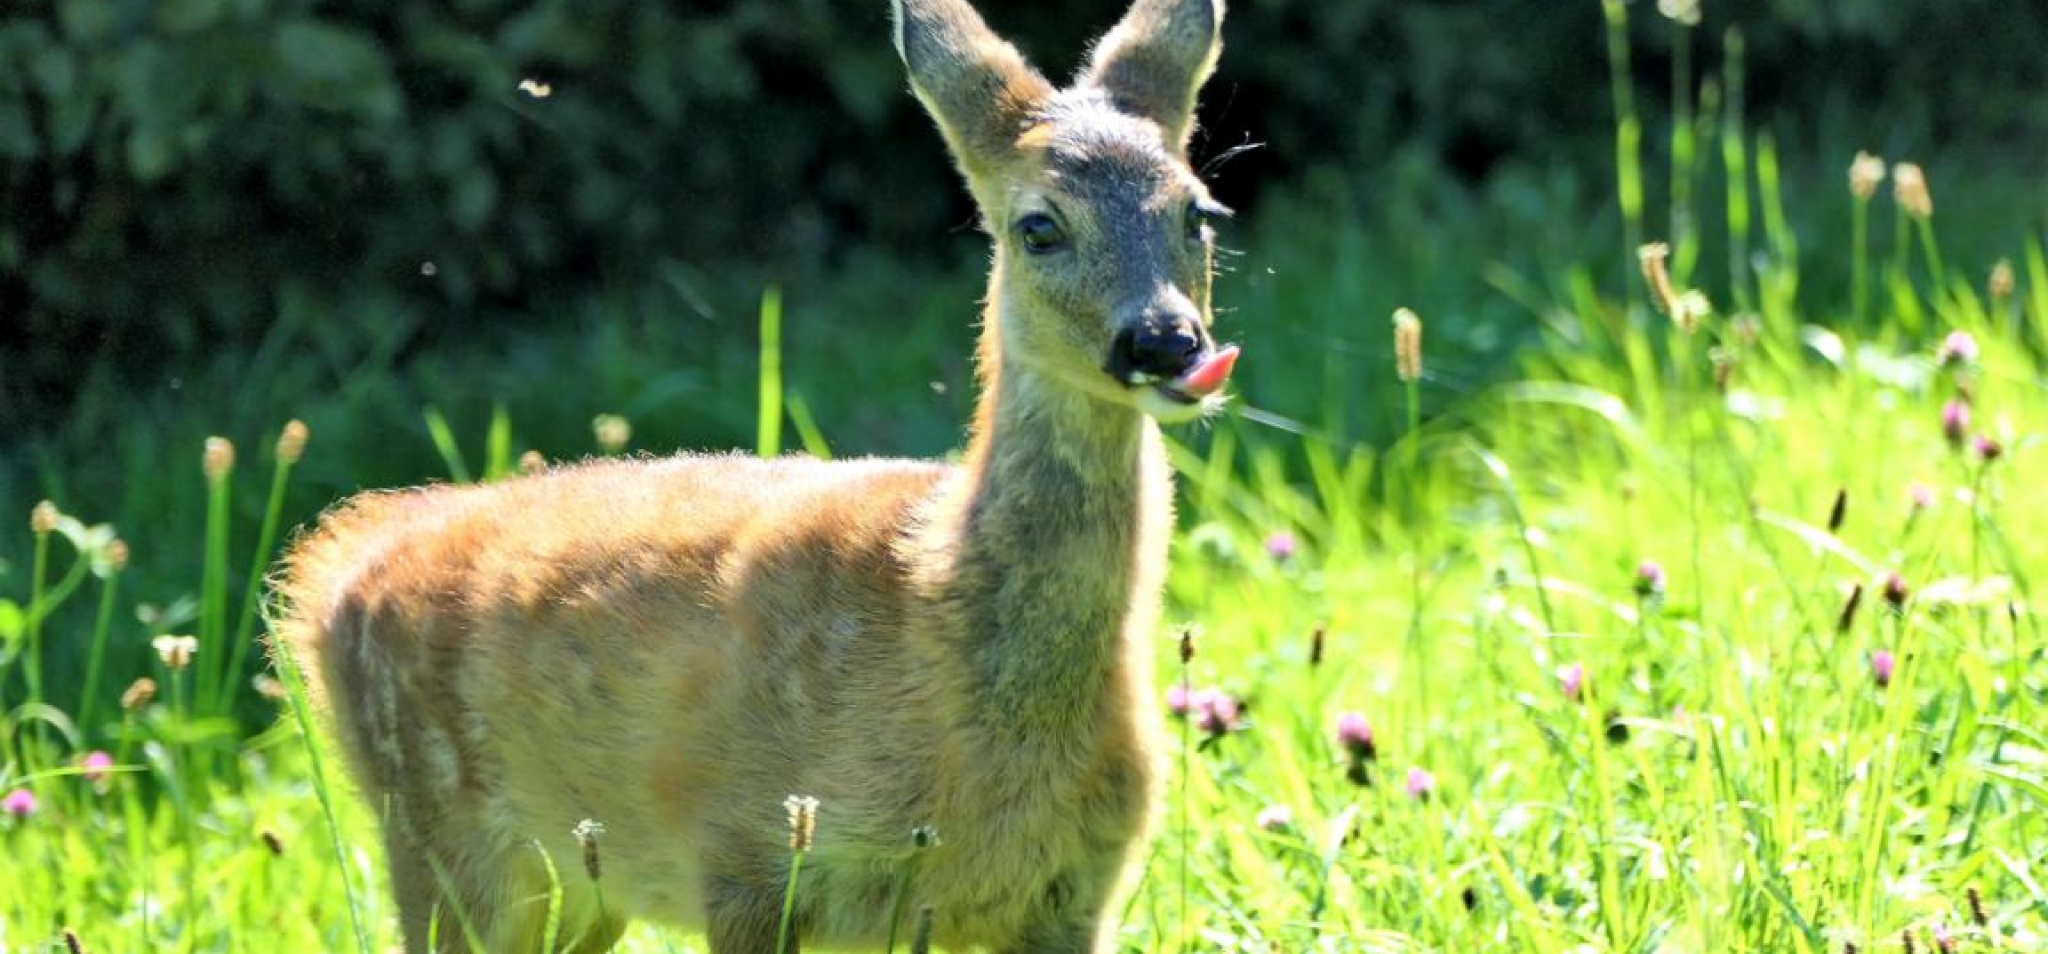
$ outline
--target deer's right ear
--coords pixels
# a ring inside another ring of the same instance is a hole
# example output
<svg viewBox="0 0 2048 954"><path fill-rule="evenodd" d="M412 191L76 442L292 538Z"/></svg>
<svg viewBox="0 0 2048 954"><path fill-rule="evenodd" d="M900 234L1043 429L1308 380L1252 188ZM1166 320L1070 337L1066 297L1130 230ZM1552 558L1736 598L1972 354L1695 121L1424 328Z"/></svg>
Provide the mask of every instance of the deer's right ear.
<svg viewBox="0 0 2048 954"><path fill-rule="evenodd" d="M894 0L895 44L907 68L913 90L936 121L959 163L970 178L979 177L1012 153L1017 138L1054 92L1049 82L1030 67L1016 49L993 33L966 0Z"/></svg>

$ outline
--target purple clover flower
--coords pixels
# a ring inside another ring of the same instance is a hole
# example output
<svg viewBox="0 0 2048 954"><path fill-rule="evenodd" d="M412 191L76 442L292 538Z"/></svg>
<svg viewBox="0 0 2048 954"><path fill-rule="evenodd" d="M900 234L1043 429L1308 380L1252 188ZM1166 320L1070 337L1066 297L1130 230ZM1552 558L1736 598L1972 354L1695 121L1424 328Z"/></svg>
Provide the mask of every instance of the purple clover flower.
<svg viewBox="0 0 2048 954"><path fill-rule="evenodd" d="M1666 584L1666 574L1661 565L1654 561L1645 560L1639 564L1635 575L1634 590L1639 597L1648 598L1659 596L1664 592Z"/></svg>
<svg viewBox="0 0 2048 954"><path fill-rule="evenodd" d="M80 758L80 766L84 779L96 785L102 784L111 777L111 771L114 765L113 757L103 750L94 750Z"/></svg>
<svg viewBox="0 0 2048 954"><path fill-rule="evenodd" d="M1289 531L1281 530L1273 533L1266 538L1264 545L1268 556L1277 563L1285 564L1292 561L1299 552L1299 542L1295 535Z"/></svg>
<svg viewBox="0 0 2048 954"><path fill-rule="evenodd" d="M1347 711L1338 716L1335 723L1335 736L1338 743L1355 762L1376 759L1376 743L1370 723L1362 713Z"/></svg>
<svg viewBox="0 0 2048 954"><path fill-rule="evenodd" d="M1952 447L1961 448L1968 433L1971 420L1970 408L1967 402L1959 398L1952 398L1943 405L1940 418L1943 435Z"/></svg>
<svg viewBox="0 0 2048 954"><path fill-rule="evenodd" d="M1583 663L1574 662L1558 669L1556 674L1560 691L1566 699L1574 703L1582 702L1586 679L1586 671Z"/></svg>
<svg viewBox="0 0 2048 954"><path fill-rule="evenodd" d="M1408 795L1418 801L1428 801L1433 794L1436 786L1436 780L1433 774L1420 767L1411 767L1406 774L1405 789Z"/></svg>
<svg viewBox="0 0 2048 954"><path fill-rule="evenodd" d="M1943 367L1975 364L1980 354L1978 344L1972 335L1965 331L1958 330L1948 334L1937 349L1937 359Z"/></svg>

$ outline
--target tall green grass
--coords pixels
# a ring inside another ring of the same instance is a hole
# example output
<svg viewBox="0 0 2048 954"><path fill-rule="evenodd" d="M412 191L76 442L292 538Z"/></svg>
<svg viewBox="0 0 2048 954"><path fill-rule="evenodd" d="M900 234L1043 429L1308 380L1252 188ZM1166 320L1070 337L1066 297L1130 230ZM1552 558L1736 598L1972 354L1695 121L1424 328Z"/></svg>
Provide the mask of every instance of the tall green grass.
<svg viewBox="0 0 2048 954"><path fill-rule="evenodd" d="M1476 213L1423 179L1379 231L1279 200L1271 230L1248 236L1222 330L1248 342L1240 402L1228 418L1174 436L1186 516L1168 588L1174 631L1198 633L1185 649L1161 635L1162 668L1198 706L1178 725L1168 803L1121 922L1131 951L1870 952L1953 937L1964 951L2038 951L2048 942L2048 665L2032 585L2048 561L2048 501L2040 498L2048 264L2038 239L1998 251L2019 264L2000 287L1978 287L1991 263L1941 251L1948 216L1899 216L1893 241L1863 245L1869 214L1891 201L1835 190L1792 193L1776 141L1743 125L1739 39L1729 33L1720 76L1694 98L1686 64L1672 140L1669 233L1653 234L1627 58L1627 10L1607 3L1616 83L1619 236L1674 242L1672 281L1716 302L1692 329L1653 317L1634 248L1576 239L1583 224L1548 204L1521 226L1553 231L1566 252L1552 260L1447 255L1511 223L1522 182ZM92 502L60 500L32 516L26 573L0 579L0 792L16 810L0 814L0 950L53 950L68 926L89 950L374 950L395 944L370 813L333 773L287 657L260 689L248 681L267 566L304 483L326 498L401 426L444 479L504 479L518 470L526 410L567 420L534 431L578 434L600 409L596 450L667 445L660 415L680 401L776 453L786 420L809 451L945 440L964 414L970 283L927 289L929 330L862 357L889 378L930 382L912 408L938 430L904 437L893 397L860 407L801 342L846 316L760 299L758 349L709 352L688 372L651 366L640 339L592 330L589 361L644 400L572 407L411 393L312 443L280 441L254 487L220 449L178 448L191 473L135 472L198 501L187 533L143 562L113 530L64 513ZM1383 317L1398 304L1429 316L1429 356L1420 374L1397 369ZM179 578L197 597L129 611L136 572ZM700 950L696 938L642 925L620 950ZM1372 724L1369 757L1334 735L1345 712ZM192 633L191 664L153 652L149 637ZM1728 275L1692 268L1712 235L1727 245ZM1388 237L1430 226L1444 244L1395 248ZM1846 254L1817 238L1837 219L1854 223ZM512 355L508 382L532 382L542 359ZM1969 426L1944 434L1944 405L1967 402ZM1489 340L1499 315L1519 316L1531 331ZM1398 300L1373 282L1405 275ZM482 423L481 457L463 450Z"/></svg>

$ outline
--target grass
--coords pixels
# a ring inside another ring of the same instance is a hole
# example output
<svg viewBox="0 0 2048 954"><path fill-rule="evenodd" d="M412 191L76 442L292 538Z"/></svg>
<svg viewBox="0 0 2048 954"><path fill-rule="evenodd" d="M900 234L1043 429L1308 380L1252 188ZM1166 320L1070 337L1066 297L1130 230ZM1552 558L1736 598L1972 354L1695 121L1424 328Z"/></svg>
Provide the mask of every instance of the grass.
<svg viewBox="0 0 2048 954"><path fill-rule="evenodd" d="M1125 950L1662 952L1934 949L1941 933L1971 951L2036 951L2048 943L2048 664L2031 586L2048 562L2048 501L2037 495L2047 421L2048 257L1992 223L1945 249L1951 222L1998 223L1999 197L1935 188L1945 210L1931 220L1893 216L1888 200L1855 201L1841 184L1848 150L1790 167L1770 139L1741 132L1739 96L1701 97L1683 173L1697 218L1662 236L1645 181L1624 187L1627 233L1674 240L1676 262L1729 262L1674 273L1723 304L1690 332L1650 313L1657 286L1613 267L1635 257L1618 218L1573 218L1575 181L1514 172L1474 198L1397 162L1375 218L1348 221L1317 191L1270 203L1225 282L1227 335L1248 341L1241 405L1210 428L1175 435L1185 516L1168 588L1174 626L1159 638L1162 716L1171 684L1200 702L1175 728L1169 798L1122 919ZM899 271L852 279L808 311L800 290L700 319L760 327L763 346L670 347L703 330L629 298L600 304L629 317L575 327L570 360L605 403L564 407L549 345L495 356L483 399L419 382L476 377L429 359L406 379L380 354L329 355L347 398L308 409L313 439L233 460L130 427L105 454L132 487L100 498L149 544L116 547L115 530L43 510L0 602L0 786L19 811L0 814L0 950L59 950L68 926L90 951L381 950L395 943L371 811L342 786L307 726L291 673L250 693L239 665L282 520L362 483L506 477L528 445L571 456L596 448L567 439L600 411L631 418L643 448L716 432L779 447L784 416L812 450L890 447L929 454L949 445L966 410L969 279L963 269L906 300ZM908 312L894 346L862 352L853 376L803 342L849 314ZM1397 375L1387 314L1412 304L1427 332L1423 374ZM641 925L620 951L698 951L698 939ZM937 383L902 406L847 379ZM191 664L151 652L148 635L196 633ZM1981 289L1988 248L2016 266L2011 291ZM1335 735L1345 713L1371 726L1370 754ZM57 488L107 486L106 476L51 470ZM1970 423L1948 434L1944 407L1966 399ZM165 459L190 460L192 476L159 480ZM288 418L234 421L243 440ZM558 879L584 876L576 858L554 858ZM1689 157L1720 154L1718 183ZM114 609L148 596L140 625ZM683 370L647 354L693 354Z"/></svg>

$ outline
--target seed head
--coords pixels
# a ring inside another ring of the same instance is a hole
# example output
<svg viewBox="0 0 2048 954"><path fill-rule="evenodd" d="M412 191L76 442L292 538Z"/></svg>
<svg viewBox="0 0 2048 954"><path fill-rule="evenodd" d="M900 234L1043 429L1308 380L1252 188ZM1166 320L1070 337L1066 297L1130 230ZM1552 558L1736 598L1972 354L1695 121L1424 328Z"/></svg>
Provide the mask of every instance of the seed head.
<svg viewBox="0 0 2048 954"><path fill-rule="evenodd" d="M1831 534L1839 531L1845 522L1846 516L1847 499L1846 488L1839 488L1833 500L1828 519L1827 529Z"/></svg>
<svg viewBox="0 0 2048 954"><path fill-rule="evenodd" d="M1966 898L1973 923L1980 928L1988 928L1989 924L1983 904L1982 897L1977 887L1973 885L1966 890Z"/></svg>
<svg viewBox="0 0 2048 954"><path fill-rule="evenodd" d="M1192 625L1182 627L1179 635L1178 646L1179 660L1184 668L1193 660L1195 653L1194 641L1195 629Z"/></svg>
<svg viewBox="0 0 2048 954"><path fill-rule="evenodd" d="M1583 663L1575 662L1558 669L1556 675L1560 691L1566 699L1574 703L1582 702L1586 679L1586 671Z"/></svg>
<svg viewBox="0 0 2048 954"><path fill-rule="evenodd" d="M37 503L31 510L30 527L33 533L39 536L55 532L62 514L50 500L44 500Z"/></svg>
<svg viewBox="0 0 2048 954"><path fill-rule="evenodd" d="M1712 382L1717 393L1727 394L1733 374L1740 361L1739 352L1729 348L1717 347L1710 351L1709 356L1712 368Z"/></svg>
<svg viewBox="0 0 2048 954"><path fill-rule="evenodd" d="M1413 310L1404 307L1396 310L1393 315L1394 343L1397 379L1403 383L1415 382L1421 378L1423 367L1422 345L1423 325L1419 317Z"/></svg>
<svg viewBox="0 0 2048 954"><path fill-rule="evenodd" d="M196 638L188 635L172 635L166 634L155 637L152 641L152 645L167 668L173 672L180 671L188 667L194 654L198 651L198 642Z"/></svg>
<svg viewBox="0 0 2048 954"><path fill-rule="evenodd" d="M108 541L102 552L103 565L107 568L109 573L118 573L125 570L129 562L131 554L128 544L120 538L115 538Z"/></svg>
<svg viewBox="0 0 2048 954"><path fill-rule="evenodd" d="M1672 317L1681 330L1689 334L1695 332L1699 326L1713 311L1712 304L1705 292L1695 289L1688 289L1680 294L1673 306Z"/></svg>
<svg viewBox="0 0 2048 954"><path fill-rule="evenodd" d="M2015 289L2015 273L2010 260L2001 258L1994 264L1987 282L1987 292L1994 310L2002 309L2007 301L2012 297Z"/></svg>
<svg viewBox="0 0 2048 954"><path fill-rule="evenodd" d="M1274 833L1285 833L1293 828L1293 815L1287 807L1280 805L1270 805L1260 811L1256 817L1255 824L1261 830Z"/></svg>
<svg viewBox="0 0 2048 954"><path fill-rule="evenodd" d="M1311 667L1319 667L1324 659L1326 639L1326 627L1319 625L1312 630L1309 661Z"/></svg>
<svg viewBox="0 0 2048 954"><path fill-rule="evenodd" d="M1652 303L1660 313L1677 318L1679 294L1668 273L1669 245L1663 241L1643 244L1638 250L1639 261L1646 282L1651 292Z"/></svg>
<svg viewBox="0 0 2048 954"><path fill-rule="evenodd" d="M285 854L286 846L282 839L275 831L266 828L259 831L259 839L274 857L281 857Z"/></svg>
<svg viewBox="0 0 2048 954"><path fill-rule="evenodd" d="M157 683L152 678L143 677L135 680L122 694L120 704L124 711L135 712L150 704L157 692Z"/></svg>
<svg viewBox="0 0 2048 954"><path fill-rule="evenodd" d="M25 788L17 788L8 792L4 797L0 797L0 810L17 819L25 819L34 815L39 809L39 803L33 792Z"/></svg>
<svg viewBox="0 0 2048 954"><path fill-rule="evenodd" d="M1605 738L1610 744L1619 746L1627 743L1631 737L1631 731L1627 720L1618 709L1610 709L1603 716Z"/></svg>
<svg viewBox="0 0 2048 954"><path fill-rule="evenodd" d="M206 439L202 459L202 471L209 483L218 483L226 479L233 469L235 458L235 452L232 443L224 437L213 436Z"/></svg>
<svg viewBox="0 0 2048 954"><path fill-rule="evenodd" d="M1370 761L1376 759L1377 754L1375 738L1371 725L1363 713L1348 711L1338 715L1335 724L1335 737L1338 744L1354 762Z"/></svg>
<svg viewBox="0 0 2048 954"><path fill-rule="evenodd" d="M599 842L599 837L606 832L606 828L602 823L587 818L578 822L572 829L572 833L581 848L584 868L588 876L593 882L601 880L601 860Z"/></svg>
<svg viewBox="0 0 2048 954"><path fill-rule="evenodd" d="M1408 795L1418 801L1428 801L1433 795L1436 785L1436 780L1432 773L1420 767L1411 767L1407 772L1405 788Z"/></svg>
<svg viewBox="0 0 2048 954"><path fill-rule="evenodd" d="M1998 441L1988 436L1979 434L1975 437L1972 443L1973 452L1978 459L1985 464L1989 464L1999 459L2003 453L2003 447Z"/></svg>
<svg viewBox="0 0 2048 954"><path fill-rule="evenodd" d="M1901 945L1903 954L1916 954L1917 948L1917 943L1914 936L1909 929L1901 932Z"/></svg>
<svg viewBox="0 0 2048 954"><path fill-rule="evenodd" d="M1897 571L1892 571L1887 574L1884 583L1882 593L1885 602L1895 611L1902 610L1910 594L1910 588L1903 576Z"/></svg>
<svg viewBox="0 0 2048 954"><path fill-rule="evenodd" d="M85 948L78 934L72 929L67 927L60 932L67 954L85 954Z"/></svg>
<svg viewBox="0 0 2048 954"><path fill-rule="evenodd" d="M799 852L807 852L812 848L815 834L816 816L820 804L818 798L792 794L785 799L785 808L787 813L791 850Z"/></svg>
<svg viewBox="0 0 2048 954"><path fill-rule="evenodd" d="M1895 654L1891 650L1881 647L1870 651L1869 662L1873 681L1879 689L1888 688L1894 676L1897 662Z"/></svg>
<svg viewBox="0 0 2048 954"><path fill-rule="evenodd" d="M1893 166L1894 198L1902 210L1910 217L1921 220L1930 219L1934 211L1931 197L1922 168L1914 163L1900 163Z"/></svg>
<svg viewBox="0 0 2048 954"><path fill-rule="evenodd" d="M275 452L279 461L287 465L296 464L302 457L309 435L309 430L303 422L294 419L287 422L282 431L275 446Z"/></svg>
<svg viewBox="0 0 2048 954"><path fill-rule="evenodd" d="M1970 426L1971 416L1969 404L1961 398L1953 398L1945 403L1941 411L1941 426L1943 435L1950 445L1958 449L1962 447Z"/></svg>
<svg viewBox="0 0 2048 954"><path fill-rule="evenodd" d="M1853 197L1859 201L1866 201L1872 198L1886 176L1886 164L1883 159L1865 152L1859 151L1854 158L1849 169L1849 187Z"/></svg>
<svg viewBox="0 0 2048 954"><path fill-rule="evenodd" d="M546 458L539 452L535 450L528 450L521 455L518 463L521 474L534 475L544 472L547 468Z"/></svg>
<svg viewBox="0 0 2048 954"><path fill-rule="evenodd" d="M1853 584L1848 596L1838 616L1837 631L1842 634L1848 633L1853 627L1864 591L1864 585L1860 582Z"/></svg>
<svg viewBox="0 0 2048 954"><path fill-rule="evenodd" d="M602 414L593 419L593 428L596 440L602 453L617 454L624 450L630 441L632 432L630 422L623 416L612 414Z"/></svg>

